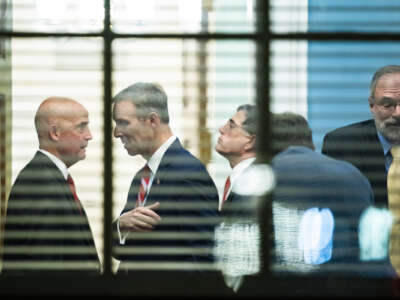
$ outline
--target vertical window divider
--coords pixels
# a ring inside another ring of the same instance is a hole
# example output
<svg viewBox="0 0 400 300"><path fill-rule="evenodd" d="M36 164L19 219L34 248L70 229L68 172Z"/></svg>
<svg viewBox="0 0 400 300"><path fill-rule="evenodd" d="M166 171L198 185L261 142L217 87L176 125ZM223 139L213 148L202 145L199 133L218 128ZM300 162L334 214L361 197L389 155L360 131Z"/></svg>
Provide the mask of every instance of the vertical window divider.
<svg viewBox="0 0 400 300"><path fill-rule="evenodd" d="M113 202L112 195L113 191L112 170L112 161L113 157L112 152L112 107L112 48L113 34L111 30L110 0L104 0L104 6L105 12L103 34L104 49L103 50L103 59L104 101L103 113L104 115L104 147L103 151L104 161L104 175L103 179L104 201L103 210L104 208L103 233L104 242L103 255L103 273L106 277L112 275L112 222Z"/></svg>

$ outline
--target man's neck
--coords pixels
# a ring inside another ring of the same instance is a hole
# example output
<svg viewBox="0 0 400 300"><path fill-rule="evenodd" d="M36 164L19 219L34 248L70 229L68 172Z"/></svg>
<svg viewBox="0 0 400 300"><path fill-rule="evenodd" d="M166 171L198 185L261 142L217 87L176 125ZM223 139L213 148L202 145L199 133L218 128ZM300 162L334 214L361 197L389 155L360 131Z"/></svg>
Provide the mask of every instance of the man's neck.
<svg viewBox="0 0 400 300"><path fill-rule="evenodd" d="M169 126L165 124L164 128L160 129L156 132L156 135L154 141L153 146L151 150L148 155L147 155L143 157L147 160L149 160L150 157L153 156L156 151L173 135L171 130Z"/></svg>
<svg viewBox="0 0 400 300"><path fill-rule="evenodd" d="M239 157L232 157L228 159L231 167L232 169L241 162L249 158L257 157L256 156L256 154L252 152L253 153L247 153Z"/></svg>

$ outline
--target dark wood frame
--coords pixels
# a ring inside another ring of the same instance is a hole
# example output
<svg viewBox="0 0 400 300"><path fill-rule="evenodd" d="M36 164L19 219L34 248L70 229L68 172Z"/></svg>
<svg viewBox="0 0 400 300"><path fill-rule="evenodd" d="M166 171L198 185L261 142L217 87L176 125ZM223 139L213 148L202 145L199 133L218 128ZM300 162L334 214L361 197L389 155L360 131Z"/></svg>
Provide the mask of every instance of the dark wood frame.
<svg viewBox="0 0 400 300"><path fill-rule="evenodd" d="M270 162L269 133L270 74L271 70L269 62L270 54L270 43L276 40L315 40L328 41L332 40L355 41L400 41L400 33L365 33L299 32L279 34L270 31L269 11L269 0L257 0L257 31L253 33L214 33L204 32L196 34L117 34L112 31L110 17L110 0L104 0L105 16L103 31L96 33L57 33L13 32L0 29L0 39L6 37L102 37L104 44L103 64L104 76L104 104L103 108L104 118L104 177L103 181L104 191L104 273L98 276L86 277L72 275L58 276L48 276L44 274L34 277L26 276L14 277L0 276L0 295L24 296L28 295L43 296L55 295L108 297L109 296L144 296L159 297L192 296L228 297L308 296L377 296L400 295L400 281L396 279L319 277L289 276L276 278L269 270L269 257L272 244L268 242L271 231L271 203L266 195L260 210L263 242L262 247L262 272L255 276L246 276L243 287L237 295L226 287L219 272L203 272L195 273L164 271L138 271L126 276L114 275L112 271L112 232L111 228L112 216L112 193L113 189L112 170L112 121L111 116L112 82L112 40L123 38L193 39L204 41L216 39L249 40L256 42L257 46L257 102L259 113L263 118L259 118L259 135L257 139L258 162L266 163Z"/></svg>

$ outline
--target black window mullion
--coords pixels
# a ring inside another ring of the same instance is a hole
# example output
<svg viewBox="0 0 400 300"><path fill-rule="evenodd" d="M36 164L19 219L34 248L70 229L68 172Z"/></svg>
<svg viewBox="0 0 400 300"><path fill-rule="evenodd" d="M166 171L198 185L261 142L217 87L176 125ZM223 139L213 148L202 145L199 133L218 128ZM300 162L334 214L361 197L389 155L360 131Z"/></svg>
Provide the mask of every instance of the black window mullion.
<svg viewBox="0 0 400 300"><path fill-rule="evenodd" d="M112 120L111 116L112 96L112 42L113 38L111 30L110 9L110 0L104 0L105 16L104 20L103 41L104 46L103 53L103 59L104 101L103 105L104 135L104 147L103 151L104 159L104 175L103 179L104 201L104 219L103 224L104 228L103 235L104 241L103 258L103 271L106 276L112 274L112 230L111 225L112 221L113 201L112 197L113 189L113 182L112 161L113 157L112 150Z"/></svg>

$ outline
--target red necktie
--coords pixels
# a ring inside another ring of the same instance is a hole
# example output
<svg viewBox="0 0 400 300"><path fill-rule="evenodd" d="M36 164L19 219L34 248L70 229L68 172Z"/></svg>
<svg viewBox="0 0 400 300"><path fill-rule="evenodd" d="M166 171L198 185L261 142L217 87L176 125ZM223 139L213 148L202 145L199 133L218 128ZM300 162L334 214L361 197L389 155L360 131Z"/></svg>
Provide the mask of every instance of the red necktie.
<svg viewBox="0 0 400 300"><path fill-rule="evenodd" d="M71 176L69 175L68 174L67 180L69 187L74 197L75 202L81 214L82 214L82 206L78 197L76 193L76 190L74 182Z"/></svg>
<svg viewBox="0 0 400 300"><path fill-rule="evenodd" d="M148 191L148 187L150 179L150 175L151 171L148 165L146 164L144 168L143 168L141 172L142 174L141 182L140 186L137 201L137 205L135 206L143 206L146 195Z"/></svg>
<svg viewBox="0 0 400 300"><path fill-rule="evenodd" d="M226 180L224 191L223 196L223 202L225 202L226 201L228 192L231 184L230 180L230 176L228 176Z"/></svg>

